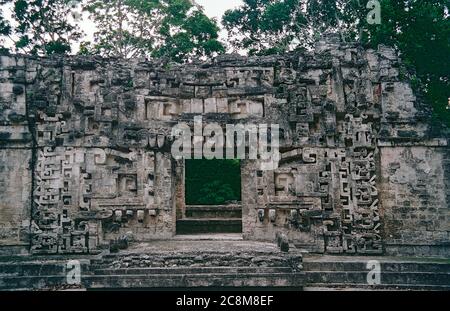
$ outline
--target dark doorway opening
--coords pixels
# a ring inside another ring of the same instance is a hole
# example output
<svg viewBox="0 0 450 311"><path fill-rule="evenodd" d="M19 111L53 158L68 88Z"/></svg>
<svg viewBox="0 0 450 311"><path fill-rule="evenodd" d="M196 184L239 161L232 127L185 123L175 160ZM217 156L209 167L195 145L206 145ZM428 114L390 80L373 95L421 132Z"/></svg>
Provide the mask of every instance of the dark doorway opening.
<svg viewBox="0 0 450 311"><path fill-rule="evenodd" d="M242 227L241 186L241 166L239 160L204 160L185 160L184 172L185 206L185 216L177 221L177 234L225 233L242 233Z"/></svg>
<svg viewBox="0 0 450 311"><path fill-rule="evenodd" d="M187 205L220 205L241 202L241 181L240 160L220 160L214 159L212 160L185 160L185 201Z"/></svg>

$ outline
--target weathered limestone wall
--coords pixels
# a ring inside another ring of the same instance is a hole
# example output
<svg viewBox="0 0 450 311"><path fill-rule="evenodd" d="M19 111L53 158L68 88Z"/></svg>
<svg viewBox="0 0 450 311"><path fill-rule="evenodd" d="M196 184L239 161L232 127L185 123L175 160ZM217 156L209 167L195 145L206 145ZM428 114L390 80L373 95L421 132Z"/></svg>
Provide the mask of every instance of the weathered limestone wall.
<svg viewBox="0 0 450 311"><path fill-rule="evenodd" d="M29 238L31 211L32 173L30 166L32 160L31 137L26 120L26 95L24 89L25 71L18 68L23 68L25 62L23 58L2 57L0 68L0 254L2 254L4 246L16 253L28 252L30 243Z"/></svg>
<svg viewBox="0 0 450 311"><path fill-rule="evenodd" d="M15 149L0 149L0 237L0 243L4 245L23 246L28 248L29 244L27 232L29 228L30 221L31 193L31 173L29 166L31 159L31 150Z"/></svg>
<svg viewBox="0 0 450 311"><path fill-rule="evenodd" d="M433 127L439 127L428 119L429 111L413 93L409 85L405 82L396 81L384 83L384 88L394 92L386 92L382 104L381 129L379 133L378 146L380 150L381 160L380 166L381 214L384 224L384 245L387 254L449 256L450 236L450 191L449 132L444 130L437 134ZM387 57L394 60L396 55L392 54Z"/></svg>
<svg viewBox="0 0 450 311"><path fill-rule="evenodd" d="M400 76L401 68L398 57L391 49L367 50L329 38L317 43L315 51L277 56L247 58L235 55L223 55L209 62L181 66L160 61L102 59L93 57L37 58L18 56L0 56L0 244L10 246L26 245L32 253L78 253L94 252L107 245L108 241L130 231L137 240L168 239L176 234L176 220L184 216L183 161L174 160L170 151L173 140L171 129L179 122L193 123L193 116L202 115L205 123L232 124L279 124L281 129L281 161L275 170L261 170L259 160L242 160L242 182L243 236L250 240L273 240L277 232L285 232L292 242L311 251L331 253L449 255L450 181L448 134L431 130L428 112Z"/></svg>
<svg viewBox="0 0 450 311"><path fill-rule="evenodd" d="M414 147L387 147L381 149L381 166L383 187L382 198L384 207L382 215L384 222L385 244L389 252L394 254L403 253L427 255L449 255L444 246L448 246L450 242L450 227L448 191L449 183L449 154L448 149L436 147L416 146Z"/></svg>

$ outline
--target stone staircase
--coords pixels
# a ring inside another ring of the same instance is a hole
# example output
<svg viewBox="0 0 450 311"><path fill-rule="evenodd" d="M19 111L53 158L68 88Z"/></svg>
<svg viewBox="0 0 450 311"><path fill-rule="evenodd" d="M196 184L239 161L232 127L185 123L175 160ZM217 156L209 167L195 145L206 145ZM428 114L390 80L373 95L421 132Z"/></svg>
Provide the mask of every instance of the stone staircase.
<svg viewBox="0 0 450 311"><path fill-rule="evenodd" d="M227 288L246 287L301 288L304 280L301 270L301 255L285 254L278 252L259 252L251 251L225 252L211 251L199 253L171 252L118 254L105 256L100 260L93 262L91 268L93 274L84 278L83 284L89 289L116 288L214 288Z"/></svg>
<svg viewBox="0 0 450 311"><path fill-rule="evenodd" d="M177 234L190 234L213 233L242 233L242 209L240 204L231 204L229 205L204 206L194 205L186 206L186 217L182 219L177 220L176 229L177 227Z"/></svg>
<svg viewBox="0 0 450 311"><path fill-rule="evenodd" d="M0 290L22 290L45 289L61 289L70 287L75 288L81 288L81 286L68 286L67 281L68 263L72 260L77 260L80 264L81 271L88 271L90 267L90 261L97 256L62 256L57 255L53 256L0 256Z"/></svg>
<svg viewBox="0 0 450 311"><path fill-rule="evenodd" d="M88 290L105 289L200 288L280 288L292 288L301 289L304 282L304 276L301 270L301 252L282 253L274 243L249 242L245 241L182 241L165 241L136 244L128 250L113 254L104 254L100 256L81 259L81 285L68 287ZM67 260L57 258L53 260L41 258L39 260L15 261L6 261L0 262L0 290L29 289L51 290L67 288L66 271Z"/></svg>
<svg viewBox="0 0 450 311"><path fill-rule="evenodd" d="M305 255L303 261L303 265L306 281L305 290L450 290L450 259L397 258L381 257L332 256L323 256ZM368 271L367 266L368 260L376 260L380 262L381 271L380 278L381 284L377 285L369 285L367 281Z"/></svg>
<svg viewBox="0 0 450 311"><path fill-rule="evenodd" d="M440 259L340 256L322 256L303 253L292 247L288 253L282 253L274 243L255 242L239 240L212 240L202 235L198 241L185 235L181 240L159 241L132 244L128 250L91 256L0 256L0 290L45 290L68 289L91 290L118 289L148 289L157 288L176 289L203 288L214 289L235 288L255 288L313 290L450 290L450 259ZM66 276L68 271L67 264L70 260L79 260L81 268L81 284L68 286ZM381 285L367 285L367 275L369 271L366 267L369 260L376 260L380 262L381 272Z"/></svg>

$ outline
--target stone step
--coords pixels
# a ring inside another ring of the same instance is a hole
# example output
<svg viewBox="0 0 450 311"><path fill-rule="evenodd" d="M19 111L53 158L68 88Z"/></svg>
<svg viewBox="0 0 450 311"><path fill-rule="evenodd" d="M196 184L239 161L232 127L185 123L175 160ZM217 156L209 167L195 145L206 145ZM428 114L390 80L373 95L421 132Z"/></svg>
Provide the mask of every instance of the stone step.
<svg viewBox="0 0 450 311"><path fill-rule="evenodd" d="M120 268L166 268L175 267L186 268L209 267L238 267L242 268L253 267L289 267L298 270L301 266L303 252L293 249L288 253L281 252L275 243L259 242L238 240L224 241L211 241L171 240L169 241L155 241L147 243L137 243L130 246L129 249L121 251L118 253L104 254L101 259L91 260L91 264L94 269L107 268L119 269Z"/></svg>
<svg viewBox="0 0 450 311"><path fill-rule="evenodd" d="M424 262L413 262L391 261L380 261L381 271L386 272L445 272L450 273L450 263ZM366 267L368 261L357 261L353 262L343 261L319 262L314 262L306 261L302 264L305 271L364 271L364 270L368 271Z"/></svg>
<svg viewBox="0 0 450 311"><path fill-rule="evenodd" d="M233 255L227 254L210 254L206 255L184 254L160 254L158 255L137 255L109 257L102 260L92 262L92 269L112 268L116 269L123 268L159 268L182 267L190 268L203 267L264 267L290 267L294 269L300 269L301 265L301 255L290 254L283 256L272 254L263 254L259 255L251 254L237 254Z"/></svg>
<svg viewBox="0 0 450 311"><path fill-rule="evenodd" d="M381 275L381 284L390 285L402 284L417 285L450 285L450 273L424 272L383 272ZM310 286L317 284L329 283L346 285L349 284L367 284L368 270L363 271L348 271L344 272L340 271L305 271L306 279L306 283Z"/></svg>
<svg viewBox="0 0 450 311"><path fill-rule="evenodd" d="M31 276L64 275L66 274L67 266L69 260L64 261L42 262L41 261L33 262L26 262L4 263L0 263L0 277L8 275L21 276ZM90 265L89 261L84 259L79 260L82 271L88 270Z"/></svg>
<svg viewBox="0 0 450 311"><path fill-rule="evenodd" d="M220 243L220 242L225 241L229 242L232 241L244 241L242 233L217 233L213 234L209 233L205 233L203 234L189 234L177 235L172 238L173 241L184 241L189 242L196 241L197 243L200 241L216 241Z"/></svg>
<svg viewBox="0 0 450 311"><path fill-rule="evenodd" d="M197 218L195 219L204 218L237 218L241 219L242 215L242 209L241 205L235 204L231 205L218 205L214 206L208 205L190 205L186 206L186 217L189 218Z"/></svg>
<svg viewBox="0 0 450 311"><path fill-rule="evenodd" d="M245 286L250 287L269 286L273 287L282 286L299 286L303 280L291 279L295 273L290 260L276 261L267 256L264 260L283 265L279 267L269 267L259 266L249 267L242 262L243 266L226 266L222 267L212 266L200 267L196 266L151 268L104 268L111 265L110 261L105 263L100 261L95 264L81 263L81 275L82 281L81 288L133 288L142 287L146 288L159 287L178 287L176 288L211 286L224 287ZM11 273L0 274L0 290L13 290L18 288L37 289L53 289L67 286L65 263L43 264L38 262L21 266L21 263L1 265L2 271ZM291 255L291 260L302 260ZM122 256L109 256L109 258L117 258ZM259 257L254 262L259 263ZM229 264L236 264L235 261Z"/></svg>
<svg viewBox="0 0 450 311"><path fill-rule="evenodd" d="M0 276L0 290L14 290L20 288L26 288L27 290L34 289L46 289L54 287L58 287L68 282L66 276L58 275L53 275L51 276Z"/></svg>
<svg viewBox="0 0 450 311"><path fill-rule="evenodd" d="M214 267L172 267L168 268L126 268L114 269L110 268L102 269L103 268L94 269L93 274L96 275L150 275L175 274L244 274L271 273L288 273L292 272L292 268L288 267Z"/></svg>
<svg viewBox="0 0 450 311"><path fill-rule="evenodd" d="M177 220L176 225L176 230L177 234L188 234L211 233L242 233L242 220L239 218L186 218L184 219Z"/></svg>
<svg viewBox="0 0 450 311"><path fill-rule="evenodd" d="M39 255L36 254L30 255L31 254L13 256L15 255L6 255L0 256L0 264L11 262L18 262L23 263L40 261L42 262L67 261L72 259L77 260L88 260L98 258L102 256L100 252L96 252L92 254L61 254Z"/></svg>
<svg viewBox="0 0 450 311"><path fill-rule="evenodd" d="M313 286L307 285L302 289L305 291L369 291L385 291L387 290L404 291L450 291L450 285L435 285L413 284L406 284L384 285L372 285L353 283L342 284L336 283L315 283Z"/></svg>
<svg viewBox="0 0 450 311"><path fill-rule="evenodd" d="M300 272L288 272L260 269L260 272L248 272L244 273L236 272L227 272L224 270L218 272L190 273L167 273L155 274L142 273L150 271L132 271L137 274L81 274L81 288L94 289L105 288L103 289L126 288L181 288L204 287L263 287L267 286L272 287L296 287L301 288L304 282L304 274ZM38 289L44 289L59 288L67 284L67 280L65 276L52 276L6 276L0 277L0 290L12 290L17 288Z"/></svg>
<svg viewBox="0 0 450 311"><path fill-rule="evenodd" d="M84 277L82 281L83 285L90 289L113 288L119 289L130 288L206 288L241 287L285 287L302 289L304 279L304 273L266 273L262 271L258 273L233 273L229 274L225 273L195 274L173 274L151 275L151 278L147 275L98 275Z"/></svg>
<svg viewBox="0 0 450 311"><path fill-rule="evenodd" d="M231 252L208 252L206 251L201 253L193 252L165 252L143 253L121 253L115 254L113 253L105 255L101 258L91 260L92 263L104 261L102 262L111 261L120 258L127 258L127 260L140 259L138 260L152 259L156 260L163 259L177 259L181 258L186 259L195 259L199 261L218 259L224 259L224 260L236 258L245 259L251 259L257 257L266 257L269 259L283 258L292 255L297 255L301 257L301 253L264 252L265 251L257 252L252 251L250 252L241 251L237 252L229 251Z"/></svg>

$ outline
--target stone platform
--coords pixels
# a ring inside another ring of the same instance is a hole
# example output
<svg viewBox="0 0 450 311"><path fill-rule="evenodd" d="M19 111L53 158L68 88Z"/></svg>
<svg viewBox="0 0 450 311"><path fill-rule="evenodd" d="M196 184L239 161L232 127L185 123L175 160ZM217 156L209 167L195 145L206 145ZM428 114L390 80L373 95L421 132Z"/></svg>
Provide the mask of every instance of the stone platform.
<svg viewBox="0 0 450 311"><path fill-rule="evenodd" d="M246 241L238 234L225 234L205 235L182 235L168 241L157 241L141 243L132 243L128 249L113 253L106 252L96 256L88 255L20 256L0 257L0 290L31 289L35 290L74 289L84 290L139 289L230 289L235 288L309 290L450 290L450 259L373 256L335 256L311 254L292 246L288 253L281 252L275 243ZM67 262L77 259L81 266L81 285L67 286ZM380 262L381 276L379 285L368 285L367 280L368 271L367 263L372 260Z"/></svg>
<svg viewBox="0 0 450 311"><path fill-rule="evenodd" d="M198 206L193 205L186 206L186 217L182 219L177 220L176 229L178 235L187 234L222 233L242 233L242 207L237 204L232 205Z"/></svg>
<svg viewBox="0 0 450 311"><path fill-rule="evenodd" d="M202 288L292 288L301 289L304 283L304 275L301 271L302 254L298 249L285 254L279 250L276 244L272 243L243 241L239 235L229 234L221 237L201 235L197 236L181 236L169 241L158 241L132 244L128 249L115 253L105 253L97 256L83 257L81 261L81 284L75 288L91 290L100 289ZM39 256L28 256L21 260L4 258L0 263L0 289L55 289L66 288L66 265L73 257L64 260L58 256L53 260Z"/></svg>
<svg viewBox="0 0 450 311"><path fill-rule="evenodd" d="M407 257L367 256L329 256L305 254L303 258L303 265L306 282L305 290L413 290L450 290L450 259ZM367 265L369 261L377 261L380 265L380 284L369 285L367 279L369 271Z"/></svg>

